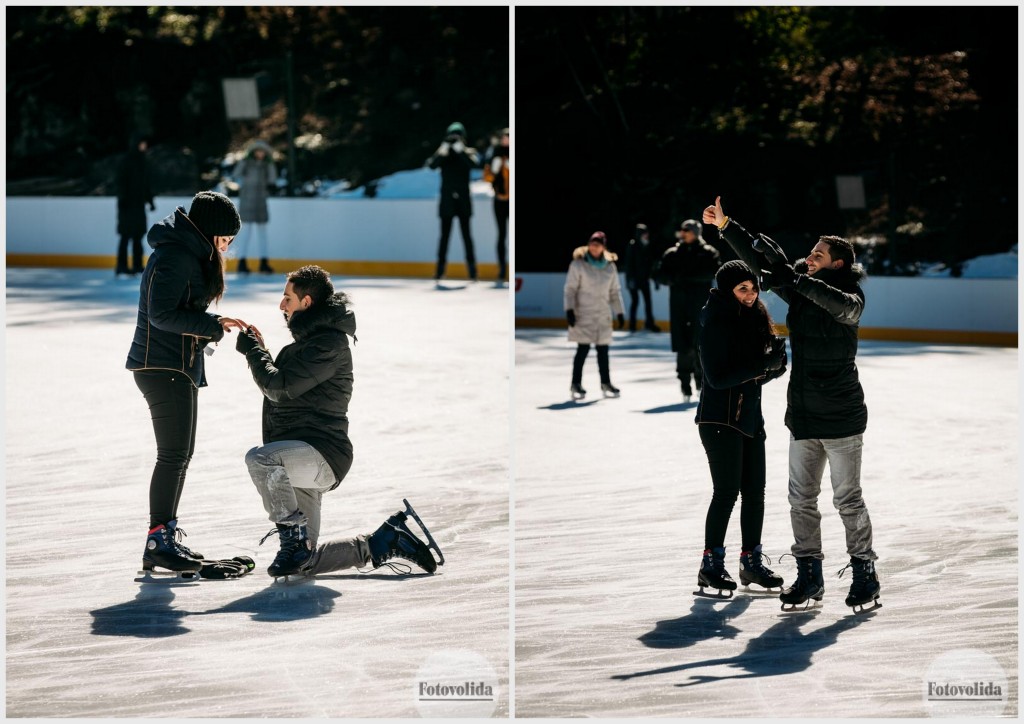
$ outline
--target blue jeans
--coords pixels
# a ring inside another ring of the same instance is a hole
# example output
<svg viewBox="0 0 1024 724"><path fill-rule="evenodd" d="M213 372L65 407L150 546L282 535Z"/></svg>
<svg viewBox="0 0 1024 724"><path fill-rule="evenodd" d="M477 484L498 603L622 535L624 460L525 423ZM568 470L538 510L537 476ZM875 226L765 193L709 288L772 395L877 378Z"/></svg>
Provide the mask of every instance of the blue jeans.
<svg viewBox="0 0 1024 724"><path fill-rule="evenodd" d="M259 492L271 522L276 523L284 522L300 510L306 518L308 535L314 546L318 538L320 524L322 495L335 484L335 475L330 465L314 447L304 442L292 440L274 442L251 449L246 455L245 459L252 481Z"/></svg>
<svg viewBox="0 0 1024 724"><path fill-rule="evenodd" d="M832 439L817 439L795 440L791 435L789 451L789 501L791 508L791 519L795 541L792 550L793 556L823 559L820 519L817 503L826 461L829 465L833 494L833 505L838 510L846 530L847 553L852 557L868 560L876 560L877 556L872 548L872 527L867 508L862 496L860 481L863 435Z"/></svg>

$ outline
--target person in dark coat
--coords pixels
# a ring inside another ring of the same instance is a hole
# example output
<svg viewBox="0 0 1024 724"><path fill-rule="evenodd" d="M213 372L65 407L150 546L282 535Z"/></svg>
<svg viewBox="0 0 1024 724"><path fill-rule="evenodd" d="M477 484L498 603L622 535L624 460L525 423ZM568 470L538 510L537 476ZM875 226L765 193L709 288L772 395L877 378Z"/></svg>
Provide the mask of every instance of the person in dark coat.
<svg viewBox="0 0 1024 724"><path fill-rule="evenodd" d="M716 272L721 263L719 252L712 246L706 243L702 236L702 224L689 218L681 224L677 243L664 252L654 273L655 280L670 287L670 298L671 349L677 354L677 374L685 401L692 397L691 376L699 392L703 376L697 349L697 335L699 328L699 314L704 304Z"/></svg>
<svg viewBox="0 0 1024 724"><path fill-rule="evenodd" d="M157 459L151 479L149 495L150 521L142 568L150 570L157 566L175 571L199 571L203 557L179 542L182 531L177 527L178 505L195 444L199 388L207 386L204 361L209 344L219 342L230 328L244 329L243 321L208 313L209 306L220 300L225 290L223 255L240 228L240 218L231 200L221 194L206 190L195 195L187 212L181 207L150 229L147 240L153 249L142 277L136 328L126 364L150 408L157 446Z"/></svg>
<svg viewBox="0 0 1024 724"><path fill-rule="evenodd" d="M510 204L510 128L504 128L501 137L493 143L484 160L483 177L485 181L491 184L495 195L493 206L498 232L496 251L498 262L498 282L504 281L507 274L507 232Z"/></svg>
<svg viewBox="0 0 1024 724"><path fill-rule="evenodd" d="M716 276L717 288L710 290L706 304L701 311L698 338L704 380L695 418L708 459L714 490L705 523L705 547L697 585L727 590L736 589L736 583L725 570L725 539L730 516L738 496L742 494L740 577L743 584L756 583L767 588L782 586L783 581L763 564L761 536L763 527L766 476L765 447L766 436L761 408L761 387L786 372L785 340L774 335L772 321L759 295L759 281L750 267L740 261L730 261L719 268Z"/></svg>
<svg viewBox="0 0 1024 724"><path fill-rule="evenodd" d="M624 269L627 288L630 296L629 319L630 332L636 332L637 311L639 296L643 297L645 313L645 330L653 332L660 332L654 317L651 301L651 269L654 261L648 226L639 222L635 228L634 235L626 247Z"/></svg>
<svg viewBox="0 0 1024 724"><path fill-rule="evenodd" d="M146 158L148 143L146 139L140 135L134 135L131 140L129 150L121 160L117 168L115 185L117 198L117 232L120 238L117 255L115 274L119 276L139 274L143 272L143 257L142 238L146 233L148 226L145 206L149 205L150 210L155 210L148 162ZM132 245L132 266L128 264L127 254L129 241Z"/></svg>
<svg viewBox="0 0 1024 724"><path fill-rule="evenodd" d="M859 322L864 308L863 269L856 264L852 243L838 236L822 236L805 259L791 265L780 247L765 235L754 236L723 212L720 197L704 210L704 222L716 224L722 237L745 262L767 274L772 290L789 305L787 320L792 356L785 422L791 433L789 456L789 497L795 542L791 550L797 560L798 577L794 585L782 593L783 603L795 604L822 597L825 589L821 569L823 557L817 499L826 462L830 469L834 503L845 526L847 548L854 577L846 604L857 607L876 599L880 588L875 570L872 526L860 485L863 438L868 416L856 363Z"/></svg>
<svg viewBox="0 0 1024 724"><path fill-rule="evenodd" d="M441 169L441 188L439 206L439 214L441 221L441 234L439 242L435 280L439 281L445 273L449 239L455 217L459 219L460 229L465 249L465 260L469 277L474 282L477 278L474 247L470 229L472 210L469 182L471 170L479 166L479 155L475 149L466 145L466 131L462 123L454 122L448 126L445 139L427 162L429 169Z"/></svg>
<svg viewBox="0 0 1024 724"><path fill-rule="evenodd" d="M262 416L263 444L251 449L244 460L275 529L268 533L280 535L280 550L267 572L274 577L322 573L371 563L376 568L394 556L407 558L431 573L437 568L431 552L406 526L403 511L392 516L375 533L319 544L322 495L340 485L352 465L353 453L347 413L353 386L353 363L348 337L355 339L356 323L347 294L335 291L329 273L314 264L289 273L280 307L294 341L272 358L257 327L250 325L237 341L235 349L244 354L254 380L264 398Z"/></svg>

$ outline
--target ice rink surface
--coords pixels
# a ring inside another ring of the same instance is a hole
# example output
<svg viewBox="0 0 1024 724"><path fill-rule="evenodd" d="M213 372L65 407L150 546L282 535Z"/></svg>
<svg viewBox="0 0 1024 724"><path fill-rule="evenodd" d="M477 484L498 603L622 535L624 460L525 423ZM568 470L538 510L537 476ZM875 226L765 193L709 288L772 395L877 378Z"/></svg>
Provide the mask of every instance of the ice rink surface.
<svg viewBox="0 0 1024 724"><path fill-rule="evenodd" d="M417 691L419 679L438 669L437 656L480 663L482 676L495 677L493 714L506 717L509 710L509 387L511 343L507 287L451 282L438 289L429 281L335 277L336 287L351 294L358 323L354 393L349 414L356 461L342 486L325 496L321 539L372 532L408 498L431 530L448 559L439 576L341 571L300 586L276 586L264 571L278 550L276 536L259 548L257 541L272 527L248 475L242 456L261 441L261 397L230 334L207 362L209 386L200 390L198 441L178 513L190 547L210 557L253 556L258 570L243 579L174 586L135 583L147 530L149 480L156 446L145 401L124 366L137 314L138 280L114 280L112 272L95 270L7 269L6 331L6 714L10 717L416 717L423 712ZM278 309L284 274L241 279L229 274L227 295L213 311L257 324L274 354L291 341Z"/></svg>
<svg viewBox="0 0 1024 724"><path fill-rule="evenodd" d="M585 400L568 402L573 350L563 331L517 330L515 353L515 553L516 715L524 717L907 717L1018 713L1018 350L861 341L858 363L869 410L861 483L873 524L883 608L857 616L843 604L852 574L835 575L848 562L842 524L832 504L827 470L821 499L826 595L818 611L782 614L777 597L738 592L730 601L695 598L705 516L713 488L694 418L696 401L683 405L667 334L616 332L611 351L611 380L623 391L619 399L602 399L593 349L584 372ZM768 477L763 544L788 586L796 574L792 557L776 562L792 543L786 490L788 434L783 422L788 375L764 387ZM998 700L949 702L927 684L976 679L1003 683ZM738 575L740 504L736 504L727 536L727 569Z"/></svg>

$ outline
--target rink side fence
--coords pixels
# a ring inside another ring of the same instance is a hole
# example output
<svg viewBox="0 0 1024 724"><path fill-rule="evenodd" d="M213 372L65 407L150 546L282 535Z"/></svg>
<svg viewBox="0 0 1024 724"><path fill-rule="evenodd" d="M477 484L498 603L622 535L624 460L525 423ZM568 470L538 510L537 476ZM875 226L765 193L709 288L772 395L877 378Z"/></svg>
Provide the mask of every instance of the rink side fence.
<svg viewBox="0 0 1024 724"><path fill-rule="evenodd" d="M436 199L366 199L272 198L268 200L270 221L267 226L269 264L282 272L307 264L319 264L335 275L430 278L434 275L440 227ZM6 265L114 269L119 238L116 232L116 199L112 197L10 197L6 199ZM496 228L491 198L474 196L471 226L479 278L492 280L497 273ZM455 223L449 243L446 277L466 278L461 232ZM155 211L147 212L150 225L171 214L178 205L188 208L190 197L157 197ZM236 259L245 230L244 226L228 254L228 272L237 269ZM256 233L249 236L246 257L251 261L260 257ZM151 250L144 241L144 254Z"/></svg>
<svg viewBox="0 0 1024 724"><path fill-rule="evenodd" d="M966 279L911 277L870 277L864 283L866 302L859 330L859 338L873 340L1017 347L1018 279ZM516 328L566 328L563 306L564 274L548 273L521 273L514 278ZM662 287L656 291L652 288L652 304L657 325L663 330L669 330L668 288ZM786 334L785 324L787 305L773 293L769 292L762 296L780 334ZM623 277L619 274L628 319L630 301ZM638 326L643 325L643 302L641 298L638 310Z"/></svg>

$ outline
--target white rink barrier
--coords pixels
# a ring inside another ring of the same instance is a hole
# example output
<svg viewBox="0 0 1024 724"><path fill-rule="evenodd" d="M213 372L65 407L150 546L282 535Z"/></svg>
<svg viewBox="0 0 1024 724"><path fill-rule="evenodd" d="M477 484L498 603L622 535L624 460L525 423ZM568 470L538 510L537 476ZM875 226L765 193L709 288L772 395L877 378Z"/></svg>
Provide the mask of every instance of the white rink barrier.
<svg viewBox="0 0 1024 724"><path fill-rule="evenodd" d="M319 262L331 271L354 275L433 276L440 231L437 199L370 199L270 198L267 234L271 263L283 267ZM6 260L12 266L114 267L118 241L115 197L10 197L6 199ZM497 271L496 243L497 229L491 198L474 196L471 229L480 278L491 278ZM451 276L464 276L464 246L457 221L449 238L448 267ZM178 205L187 209L192 197L156 197L156 211L147 212L150 225L171 214ZM257 235L250 235L248 256L258 256Z"/></svg>
<svg viewBox="0 0 1024 724"><path fill-rule="evenodd" d="M868 278L864 284L866 303L860 326L860 338L900 341L977 344L1017 347L1018 279L966 279L876 276ZM563 306L564 273L517 273L515 280L515 315L517 327L560 327L565 325ZM659 327L669 329L669 290L663 286L655 292L652 285L652 304ZM772 292L764 294L764 300L773 318L780 327L785 325L787 305ZM620 273L624 304L628 313L630 301L624 278ZM637 320L642 320L643 302L641 298Z"/></svg>

